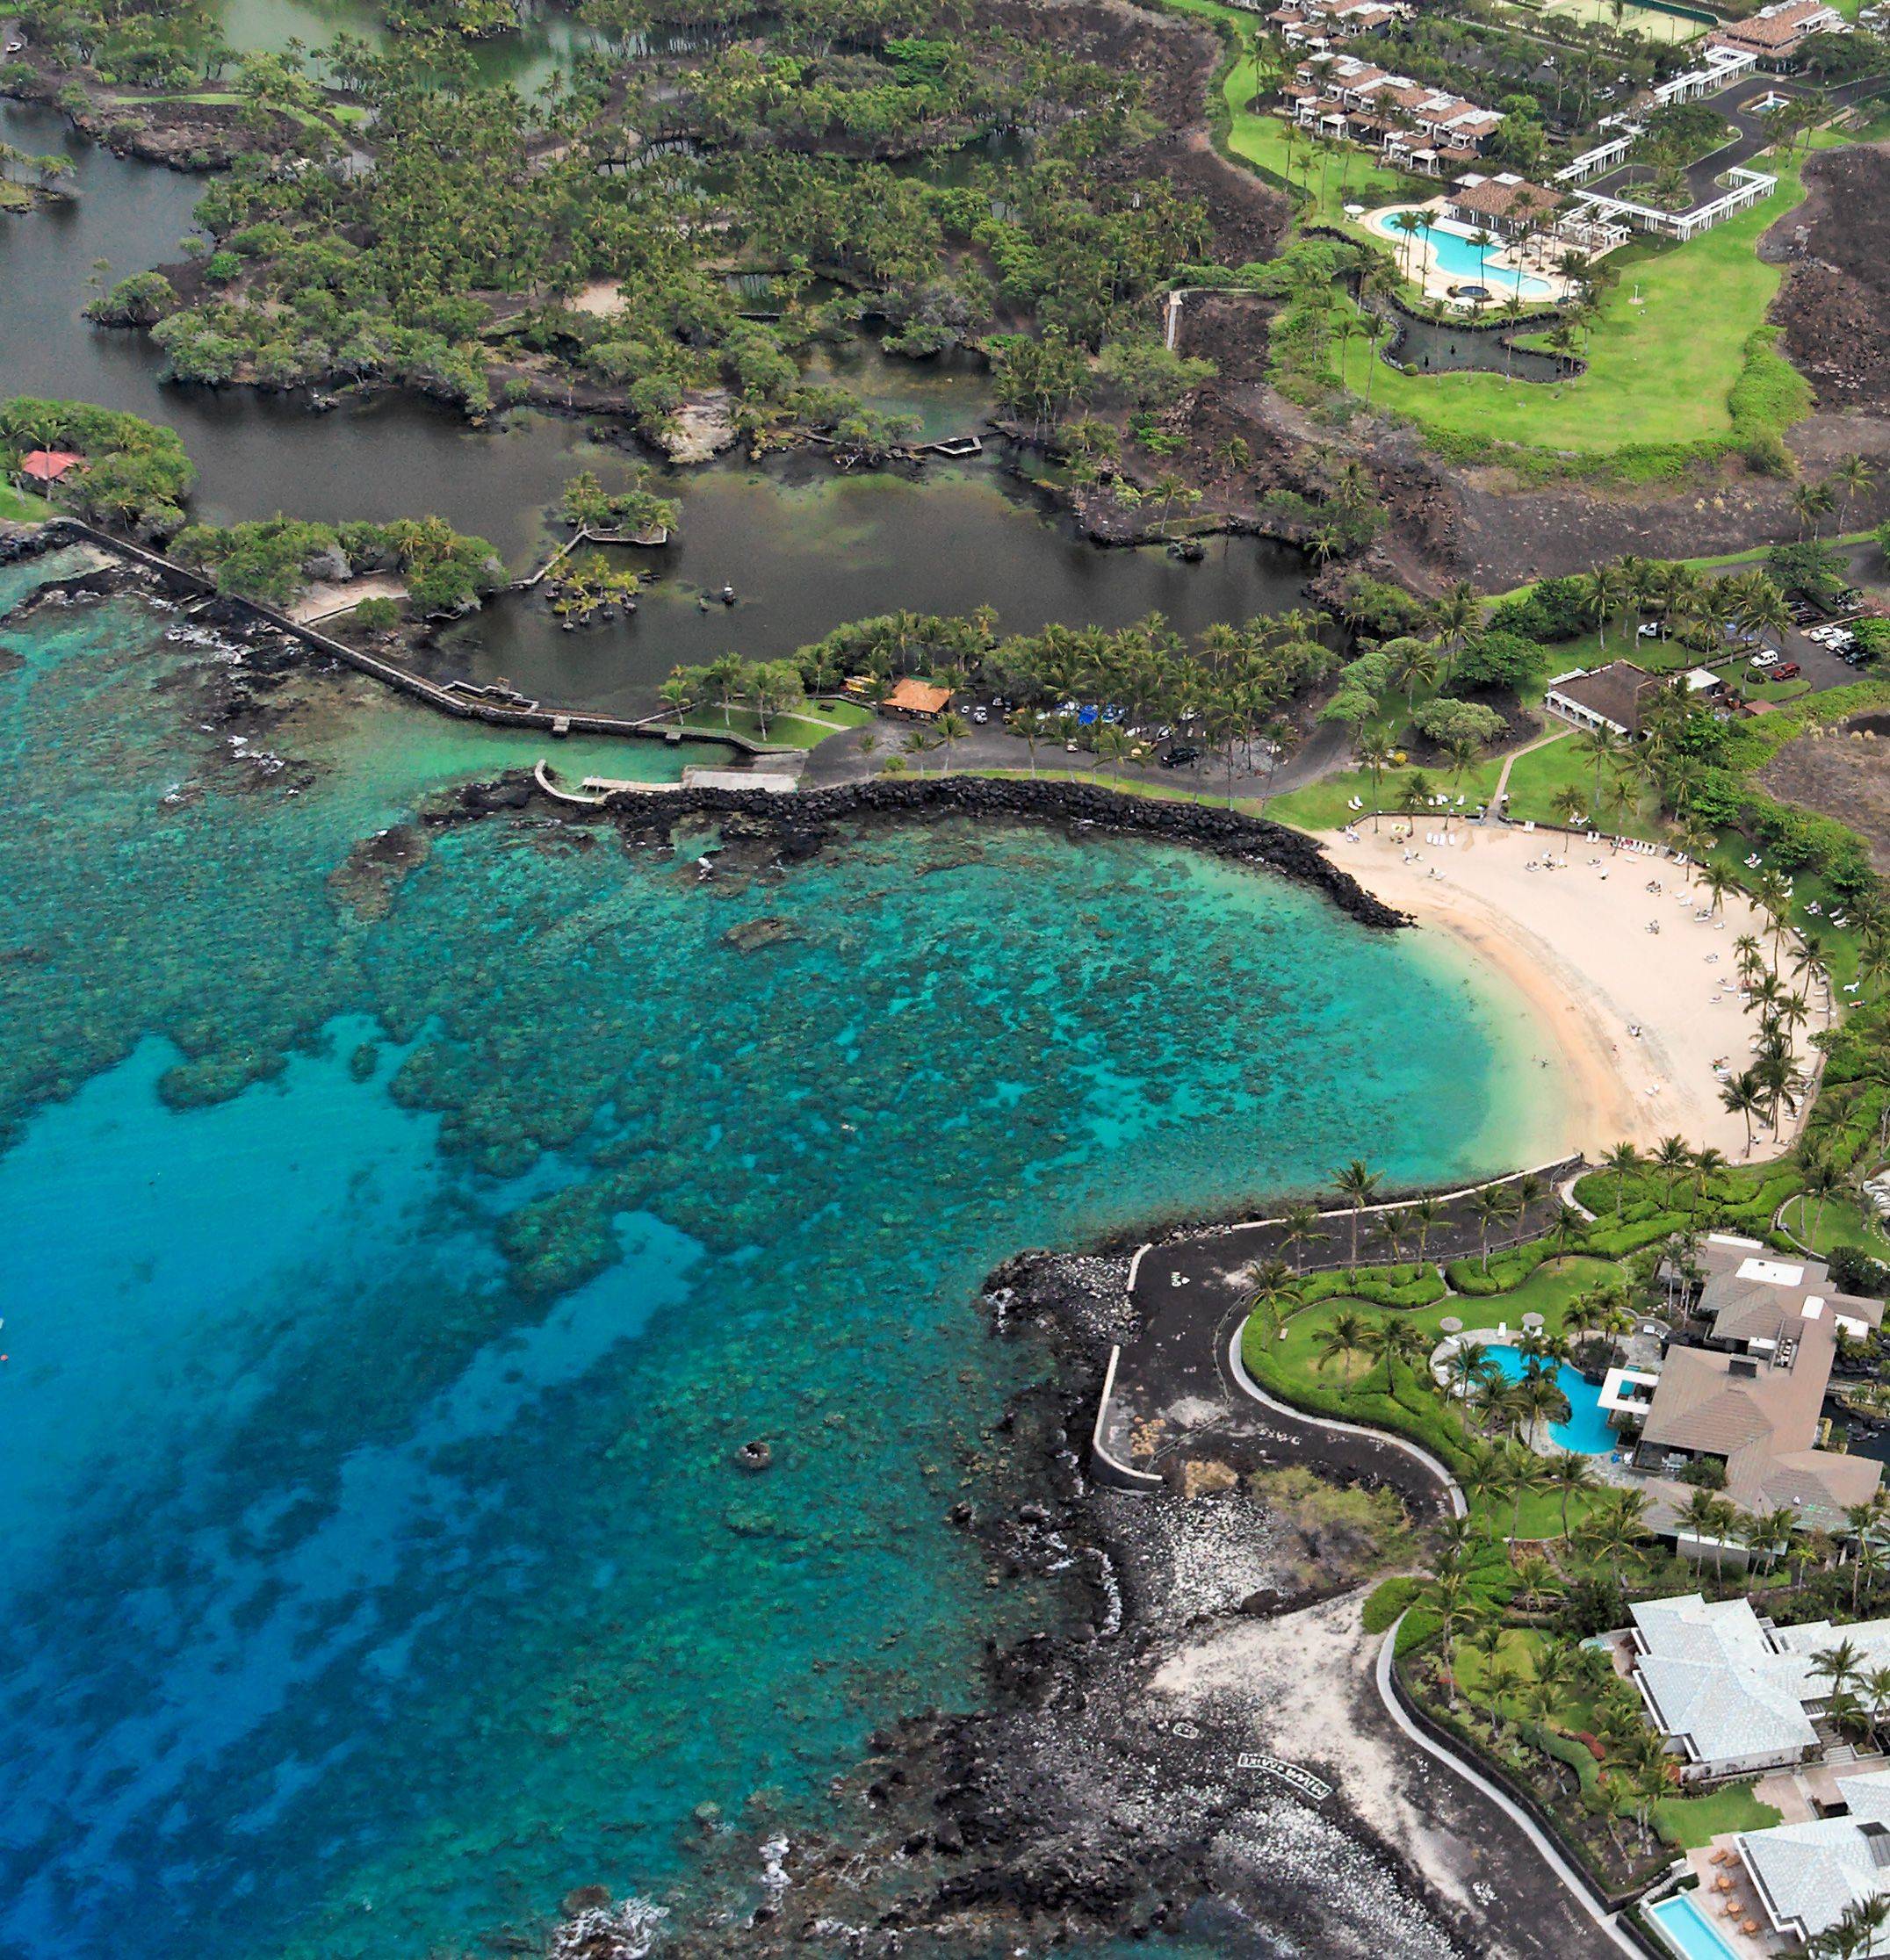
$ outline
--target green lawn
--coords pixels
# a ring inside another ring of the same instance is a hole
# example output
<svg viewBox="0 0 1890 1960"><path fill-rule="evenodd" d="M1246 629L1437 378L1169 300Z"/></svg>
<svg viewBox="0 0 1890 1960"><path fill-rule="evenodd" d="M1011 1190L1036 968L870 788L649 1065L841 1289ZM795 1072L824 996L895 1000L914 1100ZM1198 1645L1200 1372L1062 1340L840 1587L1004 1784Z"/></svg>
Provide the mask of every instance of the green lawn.
<svg viewBox="0 0 1890 1960"><path fill-rule="evenodd" d="M1374 800L1373 782L1367 770L1356 768L1329 776L1273 800L1266 812L1271 818L1311 832L1331 831L1359 819L1360 814L1349 807L1351 797L1359 796L1369 810ZM1492 794L1501 767L1501 758L1487 758L1466 772L1460 781L1445 769L1388 768L1381 772L1376 794L1379 803L1387 811L1395 810L1404 789L1417 774L1424 773L1438 794L1448 793L1454 800L1459 794L1466 797L1465 814ZM1420 827L1427 822L1441 822L1442 811L1419 814Z"/></svg>
<svg viewBox="0 0 1890 1960"><path fill-rule="evenodd" d="M1682 1848L1699 1848L1723 1833L1766 1829L1780 1822L1780 1812L1756 1798L1751 1783L1740 1783L1697 1797L1677 1797L1663 1799L1654 1806L1653 1815L1657 1827L1666 1841Z"/></svg>
<svg viewBox="0 0 1890 1960"><path fill-rule="evenodd" d="M1424 1424L1440 1423L1458 1434L1457 1418L1422 1372L1398 1367L1394 1384L1394 1409L1387 1403L1384 1365L1352 1354L1321 1364L1318 1344L1340 1310L1352 1310L1375 1323L1388 1310L1361 1301L1339 1298L1320 1301L1291 1315L1276 1335L1252 1319L1243 1337L1243 1354L1249 1368L1289 1401L1302 1390L1309 1405L1336 1397L1340 1415L1382 1428L1391 1420L1425 1442ZM1421 1309L1394 1309L1398 1319L1419 1329L1433 1342L1442 1338L1441 1321L1453 1315L1470 1327L1505 1325L1518 1332L1525 1314L1540 1313L1549 1331L1559 1331L1570 1301L1618 1270L1610 1261L1576 1255L1549 1259L1511 1293L1477 1299L1449 1297ZM1525 1497L1518 1523L1513 1501L1481 1497L1473 1508L1500 1535L1535 1538L1560 1537L1562 1528L1561 1500L1551 1492L1533 1492ZM1571 1522L1580 1517L1587 1502L1577 1498L1570 1506Z"/></svg>
<svg viewBox="0 0 1890 1960"><path fill-rule="evenodd" d="M1829 1200L1820 1211L1815 1200L1801 1196L1788 1202L1782 1214L1782 1222L1818 1254L1827 1254L1839 1246L1858 1247L1877 1258L1890 1260L1890 1244L1875 1216L1866 1216L1853 1201L1840 1196ZM1810 1230L1814 1219L1816 1222L1816 1232Z"/></svg>
<svg viewBox="0 0 1890 1960"><path fill-rule="evenodd" d="M1588 371L1567 382L1544 386L1482 374L1408 376L1385 367L1374 384L1374 400L1435 429L1470 442L1491 440L1596 457L1625 448L1688 443L1728 437L1733 431L1728 398L1745 365L1745 342L1764 321L1783 272L1757 257L1757 240L1803 196L1796 161L1782 168L1778 190L1751 211L1684 245L1635 242L1613 256L1622 277L1605 299L1588 351Z"/></svg>
<svg viewBox="0 0 1890 1960"><path fill-rule="evenodd" d="M759 717L751 709L733 708L725 716L718 710L704 712L689 724L711 732L731 731L780 747L812 748L838 731L861 726L873 718L869 712L851 704L837 707L823 703L799 712L770 714L764 731ZM888 753L897 749L898 737L884 743Z"/></svg>
<svg viewBox="0 0 1890 1960"><path fill-rule="evenodd" d="M0 520L25 523L37 523L44 521L54 514L52 506L41 499L0 481Z"/></svg>

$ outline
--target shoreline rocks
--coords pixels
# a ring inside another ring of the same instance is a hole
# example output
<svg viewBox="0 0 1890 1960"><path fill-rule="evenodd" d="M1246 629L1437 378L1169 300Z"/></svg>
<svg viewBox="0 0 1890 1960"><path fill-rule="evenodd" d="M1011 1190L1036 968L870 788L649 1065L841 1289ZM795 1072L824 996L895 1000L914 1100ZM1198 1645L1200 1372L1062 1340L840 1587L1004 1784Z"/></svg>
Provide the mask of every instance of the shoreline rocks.
<svg viewBox="0 0 1890 1960"><path fill-rule="evenodd" d="M598 813L629 832L666 835L687 819L731 818L737 834L772 842L787 862L803 861L825 847L835 825L876 819L927 821L954 818L1044 820L1186 845L1224 860L1266 868L1321 892L1344 914L1374 930L1395 930L1412 926L1410 918L1380 901L1330 859L1317 840L1273 821L1211 806L1147 798L1074 782L952 775L929 779L891 778L794 793L701 787L655 793L621 790L606 797ZM520 808L539 796L528 774L509 772L494 782L467 786L457 793L449 815L465 819ZM575 822L587 820L560 803L558 814Z"/></svg>

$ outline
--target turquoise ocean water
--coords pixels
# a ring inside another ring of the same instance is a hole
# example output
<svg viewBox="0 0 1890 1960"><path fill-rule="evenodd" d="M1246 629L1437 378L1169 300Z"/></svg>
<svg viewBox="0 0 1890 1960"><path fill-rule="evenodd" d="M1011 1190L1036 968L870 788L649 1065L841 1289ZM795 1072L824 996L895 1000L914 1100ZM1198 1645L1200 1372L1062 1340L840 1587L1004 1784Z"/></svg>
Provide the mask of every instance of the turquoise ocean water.
<svg viewBox="0 0 1890 1960"><path fill-rule="evenodd" d="M434 721L350 680L286 685L275 726L235 742L214 714L215 654L163 637L172 617L123 600L41 611L0 638L0 1954L28 1960L364 1960L459 1952L542 1918L576 1884L659 1893L687 1869L700 1805L734 1822L812 1823L873 1726L910 1708L976 1704L984 1645L1055 1618L1069 1602L1028 1585L987 1588L977 1550L943 1520L993 1445L982 1431L1042 1357L987 1336L970 1302L980 1277L1011 1250L1317 1181L1355 1152L1404 1179L1478 1171L1537 1150L1507 1015L1442 948L1361 931L1302 892L1168 849L1019 830L876 833L775 882L696 883L688 851L638 849L521 817L427 832L396 862L357 850L441 785L537 753ZM730 1452L759 1435L778 1452L765 1478L736 1470ZM0 570L0 612L43 574Z"/></svg>

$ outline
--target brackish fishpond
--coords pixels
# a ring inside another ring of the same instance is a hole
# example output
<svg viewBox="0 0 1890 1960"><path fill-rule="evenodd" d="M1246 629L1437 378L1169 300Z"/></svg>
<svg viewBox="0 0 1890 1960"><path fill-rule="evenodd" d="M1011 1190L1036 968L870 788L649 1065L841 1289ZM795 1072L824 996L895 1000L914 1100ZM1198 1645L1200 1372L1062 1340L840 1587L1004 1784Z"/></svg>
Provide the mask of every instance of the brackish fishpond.
<svg viewBox="0 0 1890 1960"><path fill-rule="evenodd" d="M1031 631L1051 621L1116 628L1156 609L1189 636L1215 621L1280 611L1296 602L1307 568L1298 551L1253 538L1214 544L1201 565L1180 564L1157 548L1101 550L1088 543L1029 486L1004 475L995 458L914 470L841 472L812 454L656 472L653 486L682 500L677 538L663 551L619 555L657 576L634 617L566 635L538 598L503 599L445 638L436 670L487 681L501 675L558 706L648 708L654 686L678 664L700 664L732 647L752 659L785 655L850 619L895 609L950 612L988 602L1009 631ZM164 384L161 353L140 334L90 328L81 311L97 286L178 253L202 181L127 160L74 137L53 112L0 101L0 139L36 152L66 146L77 164L76 199L0 222L0 338L6 392L83 399L174 425L202 473L192 515L215 522L285 512L328 521L437 513L463 530L489 538L521 573L563 537L545 518L565 481L584 467L621 482L632 458L622 447L593 440L582 418L514 413L477 429L445 406L383 393L314 415L300 397ZM918 414L926 439L978 431L991 410L987 388L974 360L898 361L862 342L815 352L809 378L847 385L873 407ZM740 601L733 614L700 611L699 596L733 583Z"/></svg>
<svg viewBox="0 0 1890 1960"><path fill-rule="evenodd" d="M244 659L134 593L16 612L0 628L0 1001L11 1037L0 1053L0 1501L9 1553L0 1564L0 1950L37 1960L361 1960L478 1950L540 1925L574 1884L664 1898L718 1830L817 1828L873 1726L908 1709L979 1705L985 1647L1065 1616L1077 1576L986 1585L983 1555L946 1513L995 1472L1005 1401L1048 1364L1030 1341L992 1339L972 1302L981 1277L1009 1253L1320 1183L1332 1163L1367 1151L1394 1182L1475 1172L1540 1156L1516 1006L1427 936L1368 932L1298 888L1165 846L1028 826L862 829L796 868L699 879L700 837L657 847L528 808L440 826L414 820L429 795L534 755L530 742L438 720L350 675L244 674ZM0 616L81 558L0 570ZM612 774L674 767L660 746L624 745ZM773 1445L765 1476L733 1461L747 1438Z"/></svg>

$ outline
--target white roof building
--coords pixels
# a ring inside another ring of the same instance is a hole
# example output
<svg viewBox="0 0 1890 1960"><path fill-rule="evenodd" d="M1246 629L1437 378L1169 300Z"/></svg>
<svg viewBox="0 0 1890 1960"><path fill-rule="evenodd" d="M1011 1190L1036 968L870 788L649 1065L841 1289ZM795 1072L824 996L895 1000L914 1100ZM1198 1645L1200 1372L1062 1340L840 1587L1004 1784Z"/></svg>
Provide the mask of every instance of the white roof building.
<svg viewBox="0 0 1890 1960"><path fill-rule="evenodd" d="M1848 1906L1890 1890L1890 1771L1875 1772L1836 1779L1837 1791L1849 1806L1850 1814L1738 1834L1733 1841L1777 1930L1800 1941L1811 1941L1837 1920Z"/></svg>
<svg viewBox="0 0 1890 1960"><path fill-rule="evenodd" d="M1686 1761L1683 1775L1718 1776L1804 1761L1819 1742L1806 1705L1829 1696L1829 1683L1812 1671L1810 1652L1783 1651L1744 1597L1711 1603L1694 1594L1634 1604L1631 1609L1637 1654L1634 1677L1653 1722Z"/></svg>

